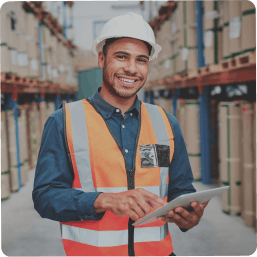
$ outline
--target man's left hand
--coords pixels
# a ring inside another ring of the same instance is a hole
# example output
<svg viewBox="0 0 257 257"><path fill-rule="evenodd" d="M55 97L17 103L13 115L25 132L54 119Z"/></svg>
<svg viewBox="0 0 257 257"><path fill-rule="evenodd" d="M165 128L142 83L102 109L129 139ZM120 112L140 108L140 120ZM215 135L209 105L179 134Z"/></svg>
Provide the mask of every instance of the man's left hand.
<svg viewBox="0 0 257 257"><path fill-rule="evenodd" d="M178 227L187 229L191 229L192 228L198 224L203 214L204 210L207 205L209 201L206 202L202 204L200 204L196 202L192 202L191 205L194 211L190 212L185 209L181 207L177 207L173 210L169 211L168 214L172 217L163 217L165 216L158 217L158 220L161 220L167 222L175 223Z"/></svg>

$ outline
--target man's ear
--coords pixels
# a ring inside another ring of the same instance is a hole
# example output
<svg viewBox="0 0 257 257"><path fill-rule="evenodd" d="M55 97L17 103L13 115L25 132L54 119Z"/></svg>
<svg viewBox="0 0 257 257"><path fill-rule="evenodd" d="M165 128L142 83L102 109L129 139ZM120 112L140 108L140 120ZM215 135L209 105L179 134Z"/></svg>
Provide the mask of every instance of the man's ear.
<svg viewBox="0 0 257 257"><path fill-rule="evenodd" d="M103 68L104 66L104 57L105 59L103 52L104 51L100 51L98 54L98 64L99 68Z"/></svg>

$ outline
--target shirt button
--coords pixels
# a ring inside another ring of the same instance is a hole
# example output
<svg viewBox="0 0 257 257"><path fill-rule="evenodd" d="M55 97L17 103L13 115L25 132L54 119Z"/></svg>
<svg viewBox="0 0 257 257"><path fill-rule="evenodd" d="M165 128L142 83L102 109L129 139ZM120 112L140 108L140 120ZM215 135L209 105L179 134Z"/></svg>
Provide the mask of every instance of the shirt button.
<svg viewBox="0 0 257 257"><path fill-rule="evenodd" d="M117 114L120 110L118 109L116 109Z"/></svg>
<svg viewBox="0 0 257 257"><path fill-rule="evenodd" d="M130 113L130 116L134 115L132 114L134 113Z"/></svg>
<svg viewBox="0 0 257 257"><path fill-rule="evenodd" d="M128 153L128 151L129 150L125 149L125 152Z"/></svg>
<svg viewBox="0 0 257 257"><path fill-rule="evenodd" d="M125 128L125 125L122 125L122 128Z"/></svg>

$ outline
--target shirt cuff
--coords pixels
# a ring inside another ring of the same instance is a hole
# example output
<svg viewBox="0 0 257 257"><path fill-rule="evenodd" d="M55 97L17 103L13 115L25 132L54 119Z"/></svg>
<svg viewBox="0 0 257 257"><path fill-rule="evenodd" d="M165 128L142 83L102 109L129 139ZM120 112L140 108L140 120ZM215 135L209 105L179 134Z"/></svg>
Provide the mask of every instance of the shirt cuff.
<svg viewBox="0 0 257 257"><path fill-rule="evenodd" d="M190 229L180 228L179 226L179 229L183 232L185 232L189 230Z"/></svg>
<svg viewBox="0 0 257 257"><path fill-rule="evenodd" d="M75 199L78 212L78 213L80 220L101 220L103 217L105 213L106 212L96 213L95 214L94 203L95 201L98 196L101 192L90 192L84 193L86 192L81 192L81 194L77 195L76 199Z"/></svg>

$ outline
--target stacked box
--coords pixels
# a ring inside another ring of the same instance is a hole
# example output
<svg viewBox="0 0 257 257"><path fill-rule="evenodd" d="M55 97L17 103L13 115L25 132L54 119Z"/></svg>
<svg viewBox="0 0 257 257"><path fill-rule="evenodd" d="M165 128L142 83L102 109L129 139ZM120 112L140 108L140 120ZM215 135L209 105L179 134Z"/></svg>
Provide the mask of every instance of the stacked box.
<svg viewBox="0 0 257 257"><path fill-rule="evenodd" d="M38 150L38 145L37 126L37 118L38 120L37 111L37 105L34 101L30 106L29 113L29 131L30 131L29 135L30 153L31 157L29 158L31 159L30 168L34 168L36 166Z"/></svg>
<svg viewBox="0 0 257 257"><path fill-rule="evenodd" d="M44 134L43 133L45 122L46 124L47 117L46 102L44 101L40 103L39 106L39 110L40 126L40 135Z"/></svg>
<svg viewBox="0 0 257 257"><path fill-rule="evenodd" d="M224 1L223 4L223 13L222 18L223 22L222 37L223 41L222 48L222 58L225 59L229 58L230 54L230 48L229 31L229 1Z"/></svg>
<svg viewBox="0 0 257 257"><path fill-rule="evenodd" d="M170 58L172 57L172 47L169 36L170 36L171 32L170 27L171 29L171 22L170 20L166 20L162 25L161 31L162 29L161 38L161 42L162 50L159 55L160 55L160 59L161 61L159 62L160 72L160 76L161 78L165 78L171 76L172 72L172 63Z"/></svg>
<svg viewBox="0 0 257 257"><path fill-rule="evenodd" d="M241 41L242 41L241 37L242 37L241 19L242 7L242 1L229 1L229 19L230 17L229 24L229 33L230 43L229 41L230 48L229 46L230 52L230 57L233 57L238 55L241 54L242 48Z"/></svg>
<svg viewBox="0 0 257 257"><path fill-rule="evenodd" d="M187 148L189 159L193 174L194 180L196 180L197 181L201 179L201 170L200 149L200 132L199 111L199 104L198 100L186 100L185 103L186 123L187 122L186 128L187 144Z"/></svg>
<svg viewBox="0 0 257 257"><path fill-rule="evenodd" d="M10 166L11 186L11 191L14 192L18 190L19 188L18 176L17 159L16 140L15 120L14 115L14 110L8 110L6 111L7 117L8 137L9 156L10 162Z"/></svg>
<svg viewBox="0 0 257 257"><path fill-rule="evenodd" d="M47 119L54 111L55 113L55 103L53 102L48 102L46 103L47 107L46 109Z"/></svg>
<svg viewBox="0 0 257 257"><path fill-rule="evenodd" d="M223 185L231 185L228 191L222 195L222 206L223 212L233 215L241 215L242 209L242 172L241 174L242 166L242 161L241 154L242 156L241 143L242 145L241 138L242 133L241 126L241 109L240 105L233 102L221 102L219 105L219 154L220 164L219 168L220 172L220 183Z"/></svg>
<svg viewBox="0 0 257 257"><path fill-rule="evenodd" d="M255 214L254 203L255 199L254 174L255 170L254 169L254 153L253 148L256 143L253 140L253 135L254 121L253 114L254 116L253 104L249 102L241 101L242 129L242 148L243 170L242 178L243 200L243 217L246 225L251 226L255 225L255 218L256 220Z"/></svg>
<svg viewBox="0 0 257 257"><path fill-rule="evenodd" d="M212 173L213 174L218 175L218 171L219 165L218 144L215 142L211 141L211 166L213 171L217 171ZM210 111L210 125L211 129L212 129L219 126L217 126L218 122L218 101L216 100L211 100ZM218 127L212 134L212 135L214 138L218 138ZM219 177L215 176L216 179Z"/></svg>
<svg viewBox="0 0 257 257"><path fill-rule="evenodd" d="M27 45L26 43L27 49L28 59L29 63L28 68L28 77L33 78L39 78L39 64L37 54L38 49L37 40L37 22L36 18L33 13L29 12L25 14L26 22L26 37Z"/></svg>
<svg viewBox="0 0 257 257"><path fill-rule="evenodd" d="M10 18L8 14L8 10L6 7L6 3L2 5L1 12L1 23L6 25L1 27L1 72L6 73L11 73L11 52L9 49L9 42L11 25L9 24L11 23Z"/></svg>
<svg viewBox="0 0 257 257"><path fill-rule="evenodd" d="M215 1L205 1L203 2L204 6L204 12L205 10L204 17L204 47L205 45L204 51L205 61L206 65L217 63L222 59L222 19L220 19L220 14L223 9L223 2Z"/></svg>
<svg viewBox="0 0 257 257"><path fill-rule="evenodd" d="M177 104L176 116L181 128L182 133L184 138L184 140L187 146L187 137L186 133L187 123L186 117L185 100L183 99L178 99Z"/></svg>
<svg viewBox="0 0 257 257"><path fill-rule="evenodd" d="M178 38L179 56L178 71L181 72L198 68L197 53L197 42L196 23L195 2L193 1L178 2L178 15L179 33Z"/></svg>
<svg viewBox="0 0 257 257"><path fill-rule="evenodd" d="M184 2L178 2L177 5L178 26L177 31L178 29L178 38L177 42L178 50L178 67L177 71L180 72L181 72L185 71L187 67L184 65L188 64L184 61L187 60L188 54L187 48L184 49L184 44L185 46L186 42L184 42L184 25L186 22L183 15L184 13L183 8L184 10Z"/></svg>
<svg viewBox="0 0 257 257"><path fill-rule="evenodd" d="M172 97L170 96L172 96L170 90L164 90L163 93L161 108L162 106L168 113L173 115Z"/></svg>
<svg viewBox="0 0 257 257"><path fill-rule="evenodd" d="M27 124L26 109L22 106L20 106L20 115L18 123L19 123L19 141L20 155L21 169L21 173L22 185L24 185L28 180L29 171L28 156L28 141L27 136L28 138L27 129Z"/></svg>
<svg viewBox="0 0 257 257"><path fill-rule="evenodd" d="M242 28L241 45L243 53L256 50L256 20L255 22L256 17L255 13L256 13L254 4L250 1L242 1Z"/></svg>
<svg viewBox="0 0 257 257"><path fill-rule="evenodd" d="M8 37L8 47L10 59L10 67L11 73L17 75L18 71L17 49L18 45L19 45L17 31L17 22L15 22L18 16L17 9L17 4L14 2L7 2L6 4L5 2L4 9L5 7L7 11L8 9L8 14L10 18L8 23L7 24L9 34Z"/></svg>
<svg viewBox="0 0 257 257"><path fill-rule="evenodd" d="M171 51L172 55L170 59L171 59L172 63L172 74L176 74L178 69L178 54L179 56L178 49L178 38L179 34L178 25L178 11L177 7L173 12L171 16L171 30L172 36L170 42L171 40Z"/></svg>
<svg viewBox="0 0 257 257"><path fill-rule="evenodd" d="M10 172L9 165L8 148L7 129L6 116L6 112L2 110L1 115L1 200L4 200L9 198L11 192L10 183Z"/></svg>
<svg viewBox="0 0 257 257"><path fill-rule="evenodd" d="M43 25L42 26L42 36L41 34L42 42L42 66L43 64L42 71L42 77L41 75L42 80L44 80L49 81L48 74L48 72L47 67L49 63L48 52L47 32L49 30L47 26Z"/></svg>
<svg viewBox="0 0 257 257"><path fill-rule="evenodd" d="M197 39L196 20L196 6L195 1L189 1L187 2L186 3L186 22L187 26L186 31L186 40L185 40L187 43L186 47L188 48L188 60L187 58L188 64L188 70L197 69L198 67L197 45Z"/></svg>
<svg viewBox="0 0 257 257"><path fill-rule="evenodd" d="M18 38L17 53L18 71L18 75L23 77L27 77L28 75L28 56L26 51L27 51L26 31L26 17L25 12L22 7L23 3L24 2L15 2L16 6L18 15L17 20L17 28L16 33Z"/></svg>

